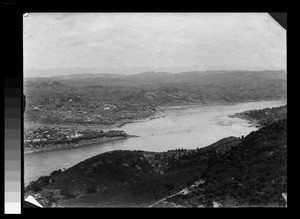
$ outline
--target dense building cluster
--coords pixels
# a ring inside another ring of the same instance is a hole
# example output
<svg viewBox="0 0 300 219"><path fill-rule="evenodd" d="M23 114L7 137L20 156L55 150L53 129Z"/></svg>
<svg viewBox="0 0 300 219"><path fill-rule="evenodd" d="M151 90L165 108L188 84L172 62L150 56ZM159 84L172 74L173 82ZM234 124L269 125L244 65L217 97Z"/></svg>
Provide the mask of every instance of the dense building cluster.
<svg viewBox="0 0 300 219"><path fill-rule="evenodd" d="M114 137L120 138L127 137L126 133L122 131L113 131L113 130L105 132L101 130L86 129L66 128L50 126L43 126L38 128L28 129L25 130L24 143L25 149L40 149L44 148L48 146L59 145L63 146L66 145L71 145L76 144L80 142L93 142L96 140L101 140L105 138L116 138Z"/></svg>

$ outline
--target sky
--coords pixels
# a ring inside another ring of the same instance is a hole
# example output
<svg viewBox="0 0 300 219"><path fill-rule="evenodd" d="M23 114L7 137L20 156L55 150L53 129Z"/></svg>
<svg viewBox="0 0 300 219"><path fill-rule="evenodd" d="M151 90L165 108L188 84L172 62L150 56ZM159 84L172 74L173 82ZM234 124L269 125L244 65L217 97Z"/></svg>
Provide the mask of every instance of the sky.
<svg viewBox="0 0 300 219"><path fill-rule="evenodd" d="M188 71L225 70L286 70L286 30L279 25L268 13L29 13L23 17L23 42L24 64L24 76L29 77L44 72L50 69L57 75L65 73L62 69L96 69L101 73L134 74L146 71L182 72Z"/></svg>

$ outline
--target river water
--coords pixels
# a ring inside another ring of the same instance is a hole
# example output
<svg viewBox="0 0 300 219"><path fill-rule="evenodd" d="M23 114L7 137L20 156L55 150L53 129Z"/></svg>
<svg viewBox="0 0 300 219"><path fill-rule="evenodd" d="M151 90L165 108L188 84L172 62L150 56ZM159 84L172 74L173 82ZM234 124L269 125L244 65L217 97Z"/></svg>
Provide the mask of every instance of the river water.
<svg viewBox="0 0 300 219"><path fill-rule="evenodd" d="M180 148L193 149L207 146L223 138L231 136L241 137L242 135L246 135L257 129L245 120L237 118L230 118L229 115L248 110L256 109L260 109L285 105L287 101L263 101L259 102L253 102L227 105L193 106L177 107L168 109L164 111L165 116L155 119L136 122L127 124L122 127L113 130L122 130L129 134L141 136L137 138L131 138L107 143L67 149L26 154L24 156L24 175L25 185L43 175L48 175L53 171L59 169L68 168L86 159L101 153L114 150L136 150L155 151L160 152Z"/></svg>

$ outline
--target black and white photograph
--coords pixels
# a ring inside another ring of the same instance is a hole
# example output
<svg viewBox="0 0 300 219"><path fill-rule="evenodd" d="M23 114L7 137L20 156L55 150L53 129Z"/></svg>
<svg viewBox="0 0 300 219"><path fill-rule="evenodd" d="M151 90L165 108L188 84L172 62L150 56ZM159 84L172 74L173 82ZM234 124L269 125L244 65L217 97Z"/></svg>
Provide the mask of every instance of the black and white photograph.
<svg viewBox="0 0 300 219"><path fill-rule="evenodd" d="M287 208L287 30L268 13L258 12L237 13L139 12L80 13L70 12L31 12L23 14L23 34L24 172L23 200L34 206L42 208L246 208Z"/></svg>

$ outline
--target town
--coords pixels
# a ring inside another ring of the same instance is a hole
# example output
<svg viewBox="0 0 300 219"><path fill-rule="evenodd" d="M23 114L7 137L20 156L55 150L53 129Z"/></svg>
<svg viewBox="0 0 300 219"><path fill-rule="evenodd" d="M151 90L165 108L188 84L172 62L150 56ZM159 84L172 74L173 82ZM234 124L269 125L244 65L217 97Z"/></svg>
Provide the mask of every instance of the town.
<svg viewBox="0 0 300 219"><path fill-rule="evenodd" d="M25 136L24 137L24 149L25 153L30 152L44 150L49 150L53 149L64 148L72 146L77 146L80 144L101 143L113 140L130 137L125 132L121 131L114 131L112 130L105 132L101 130L97 130L87 129L79 130L76 128L66 128L50 126L42 126L42 127L31 129L25 129L24 132Z"/></svg>

